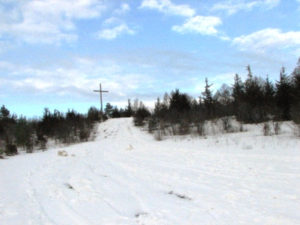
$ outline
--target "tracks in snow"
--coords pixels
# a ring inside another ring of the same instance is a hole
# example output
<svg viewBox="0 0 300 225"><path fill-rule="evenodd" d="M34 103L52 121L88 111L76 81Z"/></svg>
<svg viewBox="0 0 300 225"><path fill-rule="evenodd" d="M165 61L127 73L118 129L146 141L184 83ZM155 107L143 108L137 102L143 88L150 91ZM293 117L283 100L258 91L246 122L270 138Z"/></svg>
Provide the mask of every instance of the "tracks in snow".
<svg viewBox="0 0 300 225"><path fill-rule="evenodd" d="M196 224L200 222L204 224L270 224L274 221L284 224L294 224L300 220L297 209L300 209L299 190L289 190L298 185L300 157L281 154L275 155L262 154L259 150L253 153L242 148L241 144L250 139L237 139L234 135L221 139L171 141L155 142L153 137L132 126L131 119L111 120L99 125L98 136L94 142L75 145L61 149L68 152L69 157L58 157L55 149L42 153L20 156L7 160L5 167L0 165L0 173L3 168L10 170L16 180L10 179L8 172L0 176L0 181L4 184L0 189L0 219L7 222L3 224L57 224L62 225L77 224L84 225L113 224L131 225L138 224L150 225L165 224ZM253 146L264 146L266 143L249 143Z"/></svg>

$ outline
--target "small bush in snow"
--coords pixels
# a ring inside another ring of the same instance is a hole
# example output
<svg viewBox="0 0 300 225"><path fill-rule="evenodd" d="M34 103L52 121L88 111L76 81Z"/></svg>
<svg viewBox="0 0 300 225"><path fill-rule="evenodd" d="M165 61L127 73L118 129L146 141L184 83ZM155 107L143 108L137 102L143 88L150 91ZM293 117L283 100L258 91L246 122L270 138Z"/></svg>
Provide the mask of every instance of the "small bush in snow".
<svg viewBox="0 0 300 225"><path fill-rule="evenodd" d="M265 122L263 126L263 132L264 136L270 136L271 135L271 131L270 124L267 122Z"/></svg>
<svg viewBox="0 0 300 225"><path fill-rule="evenodd" d="M221 118L221 119L224 131L228 133L231 132L232 132L232 126L231 121L229 117L225 117Z"/></svg>
<svg viewBox="0 0 300 225"><path fill-rule="evenodd" d="M205 136L205 132L204 125L205 124L204 121L202 122L200 122L196 124L197 128L197 132L199 136Z"/></svg>
<svg viewBox="0 0 300 225"><path fill-rule="evenodd" d="M240 132L244 132L245 131L244 127L242 123L240 123L239 130Z"/></svg>
<svg viewBox="0 0 300 225"><path fill-rule="evenodd" d="M190 126L189 122L185 121L187 120L182 120L184 121L181 121L179 128L179 134L181 135L185 135L190 133Z"/></svg>
<svg viewBox="0 0 300 225"><path fill-rule="evenodd" d="M155 140L160 141L162 140L162 132L159 128L159 130L157 130L154 132L154 136Z"/></svg>
<svg viewBox="0 0 300 225"><path fill-rule="evenodd" d="M275 135L279 135L281 129L280 124L279 122L276 122L273 124L274 130Z"/></svg>
<svg viewBox="0 0 300 225"><path fill-rule="evenodd" d="M137 126L143 126L145 123L145 119L151 115L148 109L143 105L141 105L136 111L134 114L134 124Z"/></svg>
<svg viewBox="0 0 300 225"><path fill-rule="evenodd" d="M148 131L149 133L153 133L153 131L157 129L157 122L154 118L150 118L148 122Z"/></svg>
<svg viewBox="0 0 300 225"><path fill-rule="evenodd" d="M6 145L5 154L9 156L10 156L18 154L17 148L16 145L12 144L8 144Z"/></svg>
<svg viewBox="0 0 300 225"><path fill-rule="evenodd" d="M295 124L294 134L298 137L300 137L300 124Z"/></svg>

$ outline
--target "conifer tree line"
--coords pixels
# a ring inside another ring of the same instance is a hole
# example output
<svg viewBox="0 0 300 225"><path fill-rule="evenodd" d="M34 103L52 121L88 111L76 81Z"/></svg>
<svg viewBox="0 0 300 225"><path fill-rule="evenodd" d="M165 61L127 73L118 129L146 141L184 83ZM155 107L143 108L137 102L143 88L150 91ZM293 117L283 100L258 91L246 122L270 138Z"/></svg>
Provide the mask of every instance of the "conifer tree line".
<svg viewBox="0 0 300 225"><path fill-rule="evenodd" d="M80 114L73 110L69 110L66 114L56 110L51 113L47 107L44 111L43 116L39 119L28 119L22 116L18 117L16 115L12 115L8 109L3 105L0 109L0 158L2 154L11 155L16 155L21 148L30 154L34 149L41 150L45 150L47 146L47 142L52 139L56 143L62 143L67 144L88 141L94 129L95 122L109 118L131 117L133 114L133 107L130 100L128 100L128 104L125 109L114 107L109 103L107 103L104 114L101 114L99 110L91 106L86 114Z"/></svg>
<svg viewBox="0 0 300 225"><path fill-rule="evenodd" d="M82 114L78 113L73 110L70 110L66 113L62 113L57 110L50 112L49 109L45 109L41 119L28 119L22 116L20 117L11 114L9 110L3 105L0 110L0 154L13 155L18 153L18 149L23 149L30 154L35 149L46 150L47 142L50 138L57 143L66 143L66 144L85 141L88 140L94 127L94 122L99 120L99 112L96 108L92 107L89 109L87 114Z"/></svg>
<svg viewBox="0 0 300 225"><path fill-rule="evenodd" d="M291 74L287 74L284 67L281 68L278 80L274 83L270 81L268 77L264 78L253 74L250 66L246 66L247 78L243 81L238 74L235 75L232 85L223 84L220 89L213 93L211 89L212 85L206 77L204 89L197 100L185 93L182 93L177 89L169 94L165 94L161 101L158 97L154 110L151 114L144 106L138 109L139 113L134 115L136 121L140 121L135 125L143 125L146 120L148 124L149 131L171 127L174 134L183 134L188 133L191 126L195 126L200 134L203 129L203 125L204 121L218 119L222 118L225 127L229 120L225 118L234 117L241 123L259 123L271 120L276 121L280 121L293 120L295 123L300 124L300 57L297 65Z"/></svg>

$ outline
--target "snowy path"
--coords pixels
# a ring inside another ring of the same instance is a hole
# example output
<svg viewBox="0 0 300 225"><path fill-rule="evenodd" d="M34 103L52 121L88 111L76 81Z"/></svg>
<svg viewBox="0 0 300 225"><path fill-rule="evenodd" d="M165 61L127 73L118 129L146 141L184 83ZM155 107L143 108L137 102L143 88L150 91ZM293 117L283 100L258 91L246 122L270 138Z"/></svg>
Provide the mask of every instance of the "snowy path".
<svg viewBox="0 0 300 225"><path fill-rule="evenodd" d="M4 160L0 160L0 225L7 225L55 225L82 225L111 224L132 225L136 224L153 225L171 225L212 224L216 225L259 224L279 225L300 224L300 140L288 135L283 135L276 137L261 137L256 131L239 134L228 134L220 137L173 139L160 142L154 141L152 136L134 127L130 119L119 119L108 121L100 125L96 141L38 153L17 156ZM56 155L59 149L69 152L67 158Z"/></svg>

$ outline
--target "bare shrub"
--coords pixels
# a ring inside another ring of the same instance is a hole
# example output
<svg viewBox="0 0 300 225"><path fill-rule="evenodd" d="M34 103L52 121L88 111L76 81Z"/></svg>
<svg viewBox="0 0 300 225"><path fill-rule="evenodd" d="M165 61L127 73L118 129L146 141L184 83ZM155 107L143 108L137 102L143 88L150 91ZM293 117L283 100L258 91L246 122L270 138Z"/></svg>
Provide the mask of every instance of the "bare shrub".
<svg viewBox="0 0 300 225"><path fill-rule="evenodd" d="M177 129L176 124L172 124L170 125L171 127L171 131L172 135L177 135Z"/></svg>
<svg viewBox="0 0 300 225"><path fill-rule="evenodd" d="M271 131L270 124L267 122L265 122L263 126L263 132L264 136L270 136L271 135Z"/></svg>
<svg viewBox="0 0 300 225"><path fill-rule="evenodd" d="M6 145L5 154L9 156L10 156L18 154L17 146L13 144L8 144Z"/></svg>
<svg viewBox="0 0 300 225"><path fill-rule="evenodd" d="M26 147L26 153L33 153L33 146L28 146L30 147Z"/></svg>
<svg viewBox="0 0 300 225"><path fill-rule="evenodd" d="M204 125L205 124L204 121L201 121L196 124L197 130L198 135L201 136L205 136L205 132Z"/></svg>
<svg viewBox="0 0 300 225"><path fill-rule="evenodd" d="M279 134L281 130L281 124L278 122L274 122L273 125L275 135L279 135Z"/></svg>
<svg viewBox="0 0 300 225"><path fill-rule="evenodd" d="M208 121L207 125L210 125L210 129L212 130L208 131L210 134L210 131L212 135L216 135L218 130L217 121L217 119L213 119L215 120L210 121L212 122Z"/></svg>
<svg viewBox="0 0 300 225"><path fill-rule="evenodd" d="M156 119L152 118L150 118L148 122L148 131L149 133L153 133L153 131L157 129L157 123Z"/></svg>
<svg viewBox="0 0 300 225"><path fill-rule="evenodd" d="M156 130L155 129L154 136L155 140L160 141L162 140L162 133L160 129Z"/></svg>
<svg viewBox="0 0 300 225"><path fill-rule="evenodd" d="M245 130L243 124L244 123L239 123L239 130L240 132L244 132Z"/></svg>
<svg viewBox="0 0 300 225"><path fill-rule="evenodd" d="M295 124L295 127L294 132L295 136L300 137L300 124Z"/></svg>
<svg viewBox="0 0 300 225"><path fill-rule="evenodd" d="M232 126L231 119L228 117L224 117L222 118L221 118L223 129L226 133L233 132L233 128Z"/></svg>
<svg viewBox="0 0 300 225"><path fill-rule="evenodd" d="M87 129L81 129L79 132L79 137L80 141L88 141L88 139L90 136L90 130L86 128Z"/></svg>
<svg viewBox="0 0 300 225"><path fill-rule="evenodd" d="M190 133L190 125L188 121L184 120L182 121L181 122L179 126L179 134L181 135L185 135Z"/></svg>
<svg viewBox="0 0 300 225"><path fill-rule="evenodd" d="M167 134L166 129L167 129L166 125L164 121L160 121L159 124L159 128L158 128L160 131L162 136L168 135Z"/></svg>

